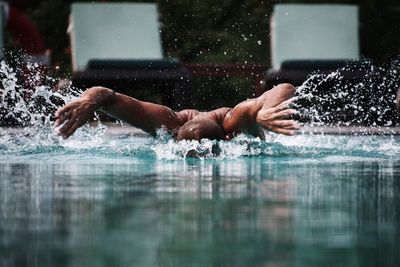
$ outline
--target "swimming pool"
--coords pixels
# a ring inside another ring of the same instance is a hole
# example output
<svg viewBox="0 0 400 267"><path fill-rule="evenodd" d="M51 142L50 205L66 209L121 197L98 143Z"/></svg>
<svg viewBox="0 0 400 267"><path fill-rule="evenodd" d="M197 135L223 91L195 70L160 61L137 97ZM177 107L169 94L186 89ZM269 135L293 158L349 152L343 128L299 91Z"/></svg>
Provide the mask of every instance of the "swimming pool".
<svg viewBox="0 0 400 267"><path fill-rule="evenodd" d="M177 143L161 132L157 139L127 134L105 134L103 125L93 130L84 129L71 139L62 140L43 129L19 133L0 129L0 266L325 266L398 266L400 262L399 250L400 208L400 136L350 136L301 134L294 137L272 136L267 141L241 136L230 142L219 142L220 153L212 154L212 141L200 143ZM203 153L201 158L187 158L184 154L193 148Z"/></svg>

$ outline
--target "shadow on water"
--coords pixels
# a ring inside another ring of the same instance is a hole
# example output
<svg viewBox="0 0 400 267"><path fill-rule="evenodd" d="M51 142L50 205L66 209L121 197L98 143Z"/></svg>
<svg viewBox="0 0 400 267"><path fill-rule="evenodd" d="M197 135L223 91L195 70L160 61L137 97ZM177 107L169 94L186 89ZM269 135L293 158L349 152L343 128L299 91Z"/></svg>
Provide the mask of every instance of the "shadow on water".
<svg viewBox="0 0 400 267"><path fill-rule="evenodd" d="M398 253L400 183L397 178L400 172L400 163L396 161L378 161L341 163L319 162L299 165L269 161L264 158L243 158L234 160L208 160L190 159L183 161L140 160L129 163L62 163L0 164L0 265L5 266L190 266L316 266L330 265L332 261L339 266L397 266L400 261Z"/></svg>

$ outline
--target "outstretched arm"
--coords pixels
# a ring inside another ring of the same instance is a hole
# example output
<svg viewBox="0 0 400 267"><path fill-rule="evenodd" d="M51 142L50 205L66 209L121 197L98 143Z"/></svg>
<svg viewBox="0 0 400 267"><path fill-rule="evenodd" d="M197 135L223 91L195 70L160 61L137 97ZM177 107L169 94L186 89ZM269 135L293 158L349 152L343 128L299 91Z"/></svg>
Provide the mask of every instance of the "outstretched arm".
<svg viewBox="0 0 400 267"><path fill-rule="evenodd" d="M240 103L231 110L226 116L223 122L223 128L228 135L233 135L239 132L247 132L258 137L260 134L260 126L265 129L287 135L293 135L299 127L296 121L288 118L288 117L296 112L288 107L295 92L295 88L289 84L281 84L266 92L260 97L248 100Z"/></svg>
<svg viewBox="0 0 400 267"><path fill-rule="evenodd" d="M101 110L114 117L141 129L148 133L155 135L156 129L163 126L172 131L178 127L182 123L179 114L164 106L147 102L140 101L131 97L117 93L110 89L103 87L92 87L84 92L81 97L67 104L63 107L56 111L55 115L56 119L55 123L55 127L62 125L58 130L59 134L64 138L67 138L88 121L96 110Z"/></svg>

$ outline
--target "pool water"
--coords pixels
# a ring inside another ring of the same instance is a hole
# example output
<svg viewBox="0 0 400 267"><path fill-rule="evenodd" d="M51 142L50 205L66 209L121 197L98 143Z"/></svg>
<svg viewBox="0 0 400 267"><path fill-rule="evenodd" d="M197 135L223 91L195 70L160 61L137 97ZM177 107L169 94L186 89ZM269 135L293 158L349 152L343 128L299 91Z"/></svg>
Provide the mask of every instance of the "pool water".
<svg viewBox="0 0 400 267"><path fill-rule="evenodd" d="M300 134L294 137L270 136L267 141L241 136L230 142L175 142L162 133L156 138L125 135L109 136L98 128L91 132L84 129L71 139L63 140L42 129L33 133L11 133L0 129L0 266L245 266L400 266L400 160L400 136L343 136ZM186 157L187 152L193 149L200 153L200 157ZM219 146L219 153L212 153L211 146Z"/></svg>

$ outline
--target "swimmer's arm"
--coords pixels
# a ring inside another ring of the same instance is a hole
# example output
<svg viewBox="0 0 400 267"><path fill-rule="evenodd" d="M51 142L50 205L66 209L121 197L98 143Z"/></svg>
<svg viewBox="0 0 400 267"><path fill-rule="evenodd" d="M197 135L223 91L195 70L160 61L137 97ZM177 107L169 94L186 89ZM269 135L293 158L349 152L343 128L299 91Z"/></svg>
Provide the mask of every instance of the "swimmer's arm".
<svg viewBox="0 0 400 267"><path fill-rule="evenodd" d="M140 101L134 98L121 94L117 93L110 89L103 87L93 87L88 89L82 94L80 98L69 103L55 112L56 119L55 126L63 125L58 130L60 135L64 138L66 138L73 134L76 130L87 122L93 115L94 111L101 110L114 117L141 129L150 134L155 135L157 129L163 126L168 130L173 131L180 123L178 114L166 106Z"/></svg>
<svg viewBox="0 0 400 267"><path fill-rule="evenodd" d="M235 135L242 132L246 132L251 134L255 136L259 136L256 122L255 117L257 112L253 106L256 102L253 98L242 102L237 105L226 114L222 122L222 126L226 134L228 139L232 138Z"/></svg>
<svg viewBox="0 0 400 267"><path fill-rule="evenodd" d="M288 118L288 117L296 112L288 107L292 100L290 99L279 103L280 100L276 101L278 104L267 107L266 105L267 101L267 97L276 97L266 92L260 97L244 101L235 106L230 112L228 112L223 121L223 127L226 133L231 136L241 132L247 132L255 136L263 137L260 131L260 126L265 129L278 133L288 135L293 135L299 128L297 122Z"/></svg>

